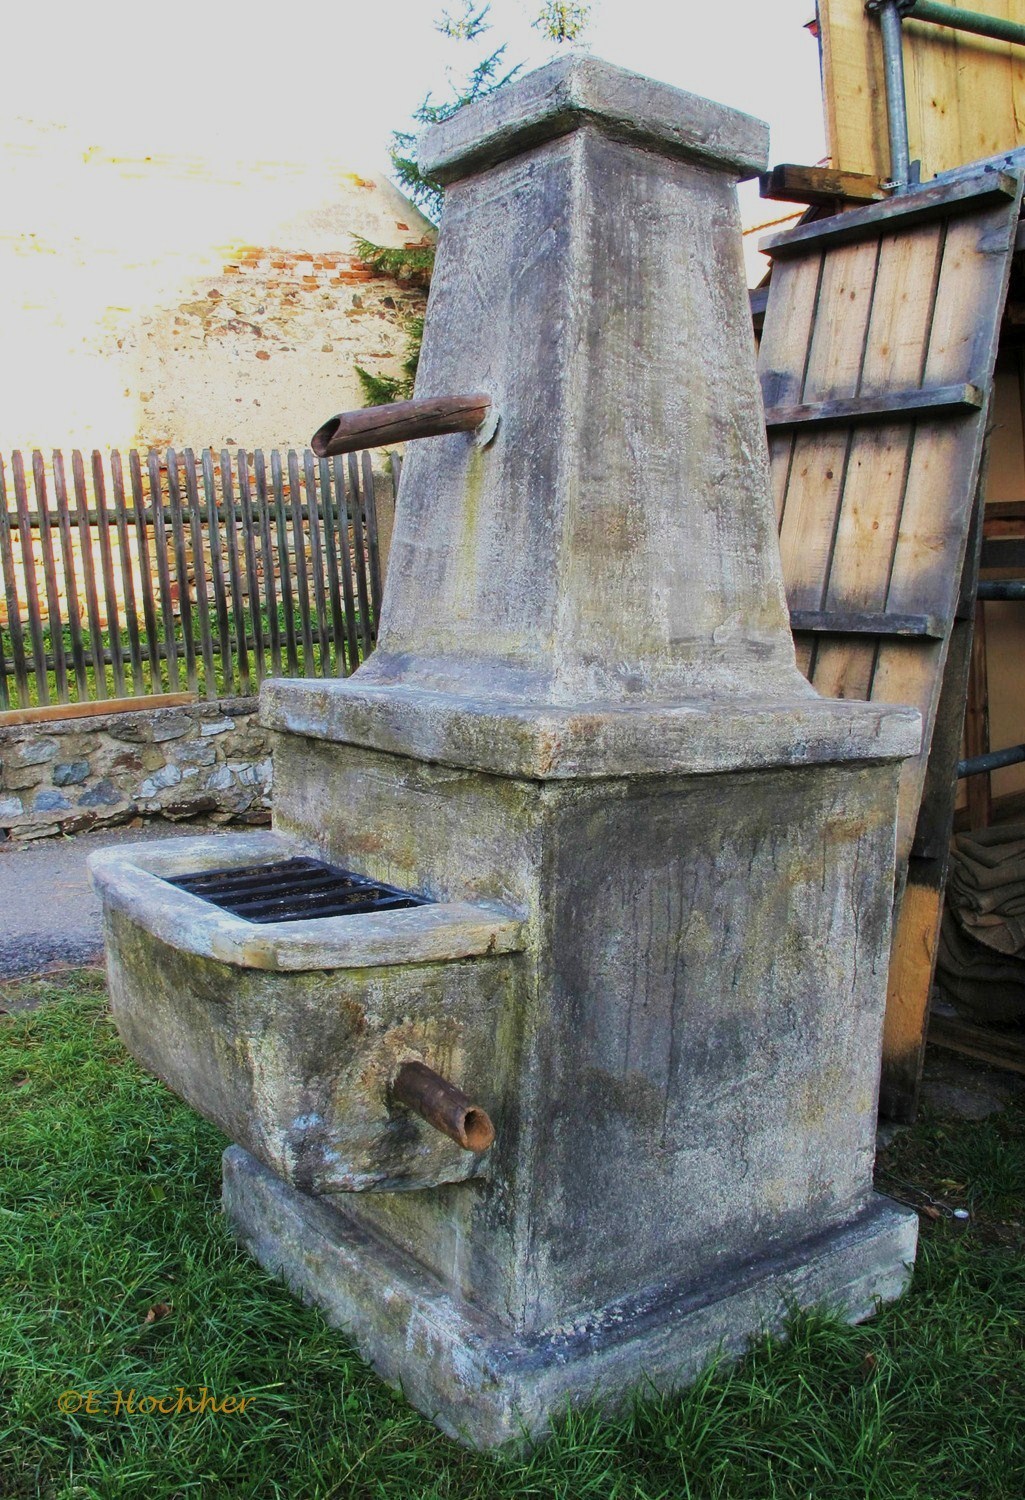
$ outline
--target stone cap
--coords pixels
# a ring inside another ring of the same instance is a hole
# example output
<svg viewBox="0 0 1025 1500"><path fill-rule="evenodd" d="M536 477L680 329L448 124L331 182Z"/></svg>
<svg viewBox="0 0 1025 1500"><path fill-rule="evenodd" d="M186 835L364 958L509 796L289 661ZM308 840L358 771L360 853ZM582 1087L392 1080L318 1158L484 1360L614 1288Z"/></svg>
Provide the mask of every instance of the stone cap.
<svg viewBox="0 0 1025 1500"><path fill-rule="evenodd" d="M916 708L878 703L820 698L811 688L788 699L724 699L630 706L602 704L563 706L469 699L404 684L381 686L361 683L358 675L342 680L266 679L261 688L261 723L270 729L503 776L549 782L647 776L698 775L839 763L900 761L920 752L923 722Z"/></svg>
<svg viewBox="0 0 1025 1500"><path fill-rule="evenodd" d="M451 183L590 123L608 135L672 157L702 160L730 170L743 180L767 168L769 131L766 123L726 106L623 69L584 53L566 55L499 90L424 132L417 145L420 168L444 183Z"/></svg>

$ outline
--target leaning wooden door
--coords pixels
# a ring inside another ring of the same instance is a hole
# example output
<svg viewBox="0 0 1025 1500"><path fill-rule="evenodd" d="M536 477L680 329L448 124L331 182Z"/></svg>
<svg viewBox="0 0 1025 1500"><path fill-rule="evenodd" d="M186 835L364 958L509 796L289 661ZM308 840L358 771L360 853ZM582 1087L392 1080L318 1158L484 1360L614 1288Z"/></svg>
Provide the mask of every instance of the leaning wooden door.
<svg viewBox="0 0 1025 1500"><path fill-rule="evenodd" d="M921 755L905 765L900 789L894 949L884 1044L882 1102L885 1112L904 1118L915 1108L929 982L906 984L908 958L934 952L942 893L935 878L917 880L914 842L949 644L954 629L985 431L997 342L1022 196L1022 173L1004 165L963 173L899 198L775 235L761 245L774 259L759 356L784 573L800 667L821 694L918 706L925 729Z"/></svg>

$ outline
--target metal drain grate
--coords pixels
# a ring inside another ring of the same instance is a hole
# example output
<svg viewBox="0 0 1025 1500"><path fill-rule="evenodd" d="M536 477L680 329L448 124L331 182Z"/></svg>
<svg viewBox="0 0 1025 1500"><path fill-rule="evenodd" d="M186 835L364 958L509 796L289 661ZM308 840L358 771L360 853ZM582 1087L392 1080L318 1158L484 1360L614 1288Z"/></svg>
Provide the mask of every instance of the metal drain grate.
<svg viewBox="0 0 1025 1500"><path fill-rule="evenodd" d="M375 881L313 858L297 857L273 863L200 872L167 879L169 883L255 924L403 909L432 903L426 898Z"/></svg>

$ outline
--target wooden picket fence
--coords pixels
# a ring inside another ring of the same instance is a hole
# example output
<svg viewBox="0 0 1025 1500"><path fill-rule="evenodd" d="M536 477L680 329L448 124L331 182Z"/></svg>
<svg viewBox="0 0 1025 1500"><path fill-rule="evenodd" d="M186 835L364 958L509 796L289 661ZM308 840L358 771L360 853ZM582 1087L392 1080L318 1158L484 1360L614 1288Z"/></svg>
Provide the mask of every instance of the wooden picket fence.
<svg viewBox="0 0 1025 1500"><path fill-rule="evenodd" d="M382 587L374 472L369 453L328 460L307 452L175 452L130 450L124 465L120 452L71 453L70 475L62 453L0 456L0 711L185 692L209 698L248 693L266 676L346 676L374 647ZM398 459L386 479L397 488Z"/></svg>

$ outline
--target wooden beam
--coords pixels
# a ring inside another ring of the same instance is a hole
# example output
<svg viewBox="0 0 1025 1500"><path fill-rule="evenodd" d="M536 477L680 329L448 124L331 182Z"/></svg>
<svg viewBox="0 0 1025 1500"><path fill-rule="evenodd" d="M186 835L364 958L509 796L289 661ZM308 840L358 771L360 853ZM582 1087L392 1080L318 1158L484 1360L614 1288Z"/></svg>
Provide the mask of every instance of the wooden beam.
<svg viewBox="0 0 1025 1500"><path fill-rule="evenodd" d="M915 416L924 415L933 417L978 412L984 404L984 393L972 384L959 384L941 387L895 390L876 395L827 400L787 406L768 406L765 413L766 425L770 430L809 425L835 425L863 421L902 421Z"/></svg>
<svg viewBox="0 0 1025 1500"><path fill-rule="evenodd" d="M988 676L984 604L977 603L976 607L964 727L964 750L966 759L972 759L990 753L988 690ZM991 776L988 772L967 778L967 796L970 830L989 828L992 817Z"/></svg>
<svg viewBox="0 0 1025 1500"><path fill-rule="evenodd" d="M875 238L881 233L902 231L914 225L980 209L1003 200L1015 199L1018 184L1008 172L995 171L979 174L966 180L923 189L786 231L770 234L759 242L759 250L777 259L804 254L808 251Z"/></svg>
<svg viewBox="0 0 1025 1500"><path fill-rule="evenodd" d="M915 1116L923 1056L923 1041L942 907L942 891L931 882L921 885L916 879L913 859L903 897L898 908L892 943L883 1034L880 1092L880 1113L885 1117L911 1123Z"/></svg>
<svg viewBox="0 0 1025 1500"><path fill-rule="evenodd" d="M198 694L191 692L179 692L85 702L51 704L46 706L11 710L0 712L0 728L91 717L104 717L108 715L144 711L150 709L176 707L198 702Z"/></svg>
<svg viewBox="0 0 1025 1500"><path fill-rule="evenodd" d="M932 1044L987 1063L1002 1069L1025 1074L1025 1041L1017 1034L1005 1034L952 1017L932 1013L928 1023L928 1042Z"/></svg>
<svg viewBox="0 0 1025 1500"><path fill-rule="evenodd" d="M887 637L943 639L947 633L942 620L933 615L905 614L835 610L812 610L799 609L790 611L791 630L817 633L847 635L851 634Z"/></svg>
<svg viewBox="0 0 1025 1500"><path fill-rule="evenodd" d="M812 166L784 163L775 166L759 177L759 191L762 198L788 202L830 206L840 200L850 203L866 203L884 201L888 195L883 188L880 179L867 174L839 171L831 167Z"/></svg>

